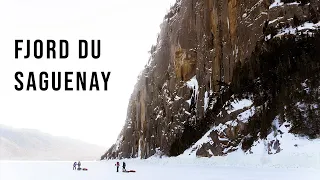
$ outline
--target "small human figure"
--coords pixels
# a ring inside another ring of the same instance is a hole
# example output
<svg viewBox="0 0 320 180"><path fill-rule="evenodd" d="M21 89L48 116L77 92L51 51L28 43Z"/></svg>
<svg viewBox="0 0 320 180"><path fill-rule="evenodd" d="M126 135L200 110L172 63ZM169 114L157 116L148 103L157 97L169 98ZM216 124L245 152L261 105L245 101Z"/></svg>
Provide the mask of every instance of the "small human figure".
<svg viewBox="0 0 320 180"><path fill-rule="evenodd" d="M123 168L122 171L125 172L126 172L126 163L124 161L122 167Z"/></svg>
<svg viewBox="0 0 320 180"><path fill-rule="evenodd" d="M117 171L118 172L119 172L119 168L120 164L119 162L116 163Z"/></svg>
<svg viewBox="0 0 320 180"><path fill-rule="evenodd" d="M77 162L74 162L73 165L73 170L76 170Z"/></svg>
<svg viewBox="0 0 320 180"><path fill-rule="evenodd" d="M78 169L81 169L81 162L79 161L77 165L78 165Z"/></svg>

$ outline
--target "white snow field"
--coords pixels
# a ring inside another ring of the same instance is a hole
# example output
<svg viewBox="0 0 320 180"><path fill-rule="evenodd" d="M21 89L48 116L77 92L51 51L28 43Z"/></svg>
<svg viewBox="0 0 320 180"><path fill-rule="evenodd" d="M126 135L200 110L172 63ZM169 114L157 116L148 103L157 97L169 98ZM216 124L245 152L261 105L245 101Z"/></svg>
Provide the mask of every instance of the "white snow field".
<svg viewBox="0 0 320 180"><path fill-rule="evenodd" d="M169 180L173 179L194 180L198 179L201 180L271 180L319 180L320 176L320 169L316 168L304 168L268 167L250 166L244 167L229 165L217 165L212 159L176 158L170 158L158 159L154 158L149 160L126 160L128 170L134 169L138 172L135 173L117 173L114 165L116 161L108 161L82 162L82 167L88 168L88 171L73 171L72 166L73 162L36 162L0 161L0 179L3 180L106 180L110 179L115 180L123 180L127 179L134 180Z"/></svg>

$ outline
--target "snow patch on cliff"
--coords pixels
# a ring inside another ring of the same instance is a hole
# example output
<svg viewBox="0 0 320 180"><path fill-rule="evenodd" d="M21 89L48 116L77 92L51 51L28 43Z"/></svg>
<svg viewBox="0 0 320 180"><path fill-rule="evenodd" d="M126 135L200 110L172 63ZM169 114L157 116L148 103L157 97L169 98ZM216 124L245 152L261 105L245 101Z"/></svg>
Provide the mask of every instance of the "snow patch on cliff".
<svg viewBox="0 0 320 180"><path fill-rule="evenodd" d="M226 112L228 112L228 114L229 114L238 110L248 107L252 106L253 102L251 100L247 99L243 99L239 101L235 101L231 102L231 106L232 108Z"/></svg>
<svg viewBox="0 0 320 180"><path fill-rule="evenodd" d="M250 117L251 118L255 113L255 107L251 107L251 108L239 114L237 117L238 120L244 123L247 123Z"/></svg>
<svg viewBox="0 0 320 180"><path fill-rule="evenodd" d="M190 148L185 151L184 154L193 155L193 157L197 156L195 155L198 149L199 149L203 146L201 145L208 143L213 144L213 142L210 136L209 137L210 133L215 129L212 129L210 130L200 139Z"/></svg>
<svg viewBox="0 0 320 180"><path fill-rule="evenodd" d="M183 98L176 95L174 100L177 101L181 100Z"/></svg>
<svg viewBox="0 0 320 180"><path fill-rule="evenodd" d="M204 111L205 113L208 107L209 101L209 94L207 90L204 95Z"/></svg>
<svg viewBox="0 0 320 180"><path fill-rule="evenodd" d="M286 34L295 34L298 32L296 31L310 30L314 30L319 29L320 25L320 22L316 23L316 24L308 22L305 22L305 23L299 26L294 28L290 26L291 27L281 29L280 32L274 37L278 37Z"/></svg>
<svg viewBox="0 0 320 180"><path fill-rule="evenodd" d="M274 3L272 3L269 7L269 9L279 6L281 6L285 3L281 2L281 0L275 0Z"/></svg>
<svg viewBox="0 0 320 180"><path fill-rule="evenodd" d="M197 96L199 87L198 84L198 82L196 76L192 77L188 82L187 80L186 85L190 88L195 90L195 93Z"/></svg>
<svg viewBox="0 0 320 180"><path fill-rule="evenodd" d="M284 18L283 15L282 17L278 17L275 19L268 22L269 25L274 23L275 22L280 20Z"/></svg>
<svg viewBox="0 0 320 180"><path fill-rule="evenodd" d="M194 76L194 77L190 79L190 80L186 82L187 87L191 89L193 89L193 93L190 99L186 101L190 106L191 104L191 100L193 96L194 99L196 103L199 91L199 87L198 82L196 78L196 76Z"/></svg>
<svg viewBox="0 0 320 180"><path fill-rule="evenodd" d="M273 131L268 135L266 139L256 141L251 149L252 156L260 157L261 161L265 164L281 164L286 163L292 166L300 166L298 165L308 166L316 164L320 165L320 154L319 150L320 146L320 139L311 140L306 137L299 136L289 133L292 126L289 122L285 122L280 125L279 116L277 116L273 122ZM278 141L279 150L273 148L276 141Z"/></svg>
<svg viewBox="0 0 320 180"><path fill-rule="evenodd" d="M277 33L274 37L272 37L270 33L269 35L265 36L265 41L267 41L271 39L275 37L282 37L284 35L289 35L287 34L296 35L301 35L301 33L310 35L314 35L313 34L312 30L319 30L320 28L320 22L316 23L306 22L300 26L294 27L291 26L287 28L283 28L278 31L278 35ZM311 29L311 33L310 31Z"/></svg>
<svg viewBox="0 0 320 180"><path fill-rule="evenodd" d="M214 143L210 135L213 132L211 131L215 131L219 134L218 139L221 141L229 141L229 139L224 137L220 137L221 134L224 134L224 131L229 127L236 127L238 124L239 123L235 120L231 120L225 123L221 123L217 125L212 127L206 134L193 145L183 153L189 155L196 157L196 153L202 146L204 144L210 143L212 146ZM233 148L235 147L231 147L229 148Z"/></svg>
<svg viewBox="0 0 320 180"><path fill-rule="evenodd" d="M251 149L247 152L243 152L241 148L241 143L236 147L231 146L228 148L238 149L235 151L230 153L225 156L214 156L210 158L199 158L202 159L206 159L212 163L221 165L232 166L230 165L243 166L268 167L288 167L292 168L305 167L316 167L320 168L320 139L312 140L305 137L297 136L288 132L292 126L289 122L280 123L279 116L276 116L272 124L273 129L267 137L266 139L261 139L255 142ZM202 147L202 145L211 141L209 135L213 129L223 130L226 126L222 124L216 127L207 132L198 142L189 149L188 149L181 155L177 158L188 159L195 159L197 150ZM274 149L273 148L276 141L278 141L280 150ZM227 147L223 152L228 152Z"/></svg>
<svg viewBox="0 0 320 180"><path fill-rule="evenodd" d="M272 3L269 7L269 9L276 8L274 7L284 6L284 4L288 5L289 6L294 5L298 5L302 4L297 2L287 3L281 2L281 0L275 0L274 3Z"/></svg>
<svg viewBox="0 0 320 180"><path fill-rule="evenodd" d="M311 32L314 30L319 30L320 28L320 22L316 23L306 22L305 23L297 27L293 27L291 26L287 28L284 28L280 29L276 35L272 37L271 34L265 36L265 41L267 41L273 38L278 37L282 37L282 36L291 34L292 35L296 35L307 34L311 36L315 33Z"/></svg>

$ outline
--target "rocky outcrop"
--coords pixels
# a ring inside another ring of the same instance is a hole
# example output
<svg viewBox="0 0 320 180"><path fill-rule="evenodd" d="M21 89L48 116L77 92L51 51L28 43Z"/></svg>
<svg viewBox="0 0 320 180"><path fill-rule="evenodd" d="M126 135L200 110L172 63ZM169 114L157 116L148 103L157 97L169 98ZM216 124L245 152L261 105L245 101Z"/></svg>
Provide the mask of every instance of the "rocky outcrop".
<svg viewBox="0 0 320 180"><path fill-rule="evenodd" d="M288 115L286 109L293 101L282 103L282 100L292 99L290 94L298 89L284 89L284 83L289 86L298 84L308 78L314 78L318 71L318 63L313 46L318 46L318 42L316 30L320 19L320 2L315 0L293 2L265 0L178 0L165 17L156 45L151 48L150 60L140 75L129 103L126 123L115 144L101 158L132 158L136 157L147 158L157 153L170 156L175 156L180 154L190 147L204 135L210 137L209 141L194 149L199 156L217 156L224 155L239 148L246 150L250 149L254 140L265 138L272 130L272 122L277 115ZM269 149L280 151L280 143L276 140L270 142ZM305 66L295 61L293 57L304 60L313 66ZM315 74L303 73L306 67L311 67ZM296 104L305 98L295 99ZM286 78L296 75L302 78ZM290 118L282 118L282 123ZM298 131L303 134L309 134L304 131ZM304 39L312 37L313 41ZM282 53L280 48L286 49Z"/></svg>

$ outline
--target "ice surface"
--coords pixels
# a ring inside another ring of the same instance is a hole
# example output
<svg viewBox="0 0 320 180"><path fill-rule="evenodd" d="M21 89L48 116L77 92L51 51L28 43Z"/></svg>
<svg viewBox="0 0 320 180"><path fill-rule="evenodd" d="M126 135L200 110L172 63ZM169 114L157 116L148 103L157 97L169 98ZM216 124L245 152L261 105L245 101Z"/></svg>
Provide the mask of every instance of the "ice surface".
<svg viewBox="0 0 320 180"><path fill-rule="evenodd" d="M82 162L82 166L88 168L88 171L72 171L72 162L0 162L0 179L3 180L87 180L91 179L98 180L123 180L127 179L134 180L157 180L176 179L193 180L197 179L206 180L228 180L232 179L243 180L282 180L286 179L295 180L318 180L320 176L319 170L313 169L301 168L289 169L291 168L244 167L230 166L221 164L221 165L216 164L216 162L209 159L194 159L172 158L164 158L162 159L156 158L148 160L126 160L127 168L129 170L136 170L136 173L128 173L116 172L115 161L89 162Z"/></svg>

